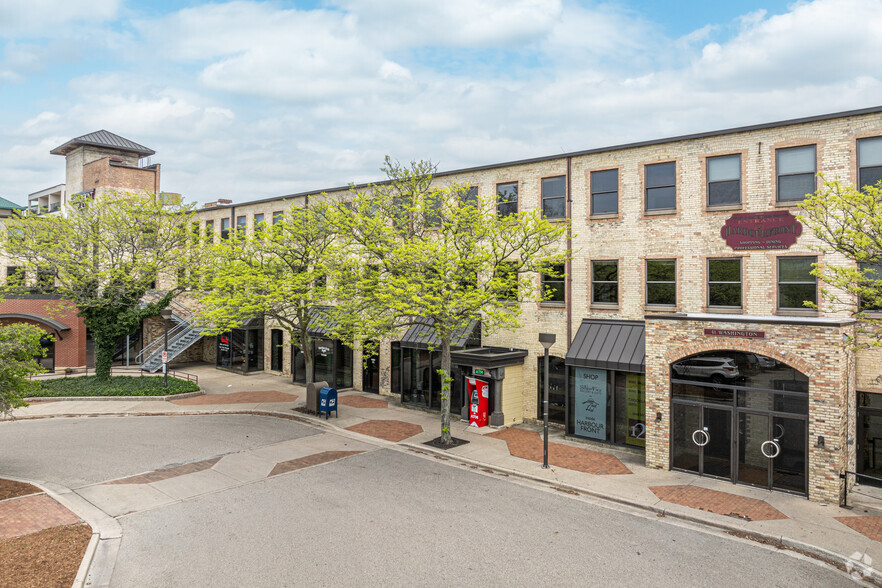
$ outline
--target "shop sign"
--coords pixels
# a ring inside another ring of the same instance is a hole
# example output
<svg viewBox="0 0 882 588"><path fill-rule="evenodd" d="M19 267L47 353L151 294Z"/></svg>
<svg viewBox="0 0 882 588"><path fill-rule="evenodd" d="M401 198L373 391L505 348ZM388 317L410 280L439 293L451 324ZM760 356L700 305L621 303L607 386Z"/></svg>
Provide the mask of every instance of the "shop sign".
<svg viewBox="0 0 882 588"><path fill-rule="evenodd" d="M727 329L716 329L706 328L703 333L708 336L717 336L741 338L765 338L765 333L762 331Z"/></svg>
<svg viewBox="0 0 882 588"><path fill-rule="evenodd" d="M485 375L485 371L484 369L480 369L476 368L473 371L475 376L476 375Z"/></svg>
<svg viewBox="0 0 882 588"><path fill-rule="evenodd" d="M735 213L725 223L721 229L721 235L729 247L736 251L755 250L782 250L787 249L794 244L802 232L802 223L787 210L752 213Z"/></svg>
<svg viewBox="0 0 882 588"><path fill-rule="evenodd" d="M580 436L602 440L606 440L607 378L606 371L592 368L575 368L576 389L575 394L575 419L574 434Z"/></svg>
<svg viewBox="0 0 882 588"><path fill-rule="evenodd" d="M228 353L230 349L229 337L225 335L220 335L220 342L218 346L218 351L222 353Z"/></svg>
<svg viewBox="0 0 882 588"><path fill-rule="evenodd" d="M631 445L645 447L645 376L641 374L627 373L625 377L626 412L627 426L625 443Z"/></svg>

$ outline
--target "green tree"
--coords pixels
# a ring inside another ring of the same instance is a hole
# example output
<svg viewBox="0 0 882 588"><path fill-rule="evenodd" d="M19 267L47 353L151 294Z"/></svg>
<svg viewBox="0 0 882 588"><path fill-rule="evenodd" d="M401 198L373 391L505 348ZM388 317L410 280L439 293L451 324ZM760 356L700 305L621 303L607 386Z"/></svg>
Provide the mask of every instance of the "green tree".
<svg viewBox="0 0 882 588"><path fill-rule="evenodd" d="M118 339L137 330L143 319L158 314L184 287L171 279L156 301L144 302L145 293L155 288L158 277L176 275L179 267L194 267L200 259L189 229L192 215L192 207L167 202L152 194L134 194L113 192L93 200L84 196L73 200L64 212L44 216L32 214L6 220L6 234L0 234L0 244L14 264L24 269L27 279L6 284L4 291L10 295L26 296L37 290L54 292L60 299L72 301L95 340L96 374L100 379L109 378L113 353Z"/></svg>
<svg viewBox="0 0 882 588"><path fill-rule="evenodd" d="M832 263L828 256L823 264L816 264L812 273L822 281L821 293L835 311L846 311L858 319L857 332L866 335L865 345L882 346L882 321L876 311L882 310L882 182L860 188L837 181L823 181L820 189L800 203L800 218L823 244L816 249L826 253L838 253L849 259L847 263Z"/></svg>
<svg viewBox="0 0 882 588"><path fill-rule="evenodd" d="M211 250L213 272L206 288L196 294L203 308L199 319L210 327L208 333L222 333L241 325L245 320L259 316L271 319L275 325L288 333L292 343L300 348L304 355L308 382L313 380L313 356L310 332L323 326L330 317L321 308L328 302L327 281L327 263L334 246L335 236L331 226L325 221L327 205L318 201L306 208L292 206L269 227L263 222L250 233L232 232L231 238L218 242Z"/></svg>
<svg viewBox="0 0 882 588"><path fill-rule="evenodd" d="M551 298L556 292L539 292L535 272L549 273L566 259L559 249L567 224L543 220L536 211L525 211L503 216L496 212L495 201L485 201L467 186L433 184L435 168L430 162L413 162L406 166L387 158L383 169L389 180L363 188L352 187L352 200L334 207L331 221L340 237L342 257L333 264L337 319L336 336L351 342L370 342L399 335L406 326L417 324L431 325L441 353L441 441L450 445L451 341L478 320L486 333L518 327L522 301Z"/></svg>
<svg viewBox="0 0 882 588"><path fill-rule="evenodd" d="M45 352L41 345L41 338L46 335L44 331L35 326L23 323L18 323L0 327L0 414L5 415L13 409L27 405L22 399L38 388L40 383L31 381L27 377L43 371L37 361Z"/></svg>

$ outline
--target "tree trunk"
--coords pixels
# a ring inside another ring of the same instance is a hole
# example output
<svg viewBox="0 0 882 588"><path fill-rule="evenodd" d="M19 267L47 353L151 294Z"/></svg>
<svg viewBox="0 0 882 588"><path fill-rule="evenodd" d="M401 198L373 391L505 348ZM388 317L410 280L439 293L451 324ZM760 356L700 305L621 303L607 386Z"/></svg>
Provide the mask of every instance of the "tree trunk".
<svg viewBox="0 0 882 588"><path fill-rule="evenodd" d="M94 337L95 347L95 374L98 380L109 380L114 350L116 341L112 337L108 342L108 339L101 337Z"/></svg>
<svg viewBox="0 0 882 588"><path fill-rule="evenodd" d="M301 350L304 355L305 382L308 384L314 382L313 352L310 338L308 333L308 329L301 329L300 336Z"/></svg>
<svg viewBox="0 0 882 588"><path fill-rule="evenodd" d="M450 342L449 338L442 338L442 344L441 369L438 371L441 379L441 445L453 445L453 440L450 427L451 425L451 402L450 404L452 378L450 377L451 369L451 365Z"/></svg>

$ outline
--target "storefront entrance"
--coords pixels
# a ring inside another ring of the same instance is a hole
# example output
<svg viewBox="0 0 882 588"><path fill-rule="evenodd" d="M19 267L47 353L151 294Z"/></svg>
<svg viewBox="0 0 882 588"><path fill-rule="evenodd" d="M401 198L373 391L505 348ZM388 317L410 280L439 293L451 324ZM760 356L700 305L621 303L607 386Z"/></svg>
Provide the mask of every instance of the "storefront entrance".
<svg viewBox="0 0 882 588"><path fill-rule="evenodd" d="M366 392L379 393L380 381L380 359L378 350L364 357L363 358L362 390Z"/></svg>
<svg viewBox="0 0 882 588"><path fill-rule="evenodd" d="M807 494L807 446L808 378L782 362L753 353L717 351L687 358L671 364L671 468L729 480L736 483L803 494Z"/></svg>

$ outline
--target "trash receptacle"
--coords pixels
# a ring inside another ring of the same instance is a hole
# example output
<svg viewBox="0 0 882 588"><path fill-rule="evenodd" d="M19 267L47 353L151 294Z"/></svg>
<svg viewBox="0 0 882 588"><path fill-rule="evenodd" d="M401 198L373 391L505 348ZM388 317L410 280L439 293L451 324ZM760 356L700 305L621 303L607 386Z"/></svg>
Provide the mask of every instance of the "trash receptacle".
<svg viewBox="0 0 882 588"><path fill-rule="evenodd" d="M339 415L337 407L337 390L326 386L322 388L319 394L319 417L322 413L326 413L326 420L328 419L331 411L336 412L337 419Z"/></svg>
<svg viewBox="0 0 882 588"><path fill-rule="evenodd" d="M319 414L319 394L321 389L329 386L328 382L324 381L320 381L307 384L306 406L305 407L308 411L314 414Z"/></svg>

